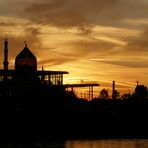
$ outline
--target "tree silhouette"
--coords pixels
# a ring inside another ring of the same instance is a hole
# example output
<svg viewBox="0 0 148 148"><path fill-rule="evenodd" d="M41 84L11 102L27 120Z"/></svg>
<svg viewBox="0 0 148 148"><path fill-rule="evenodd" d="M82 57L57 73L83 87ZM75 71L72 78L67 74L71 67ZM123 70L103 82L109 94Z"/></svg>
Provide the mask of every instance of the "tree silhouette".
<svg viewBox="0 0 148 148"><path fill-rule="evenodd" d="M137 85L135 89L135 91L134 95L137 97L142 98L146 98L148 94L148 91L146 86L142 85Z"/></svg>
<svg viewBox="0 0 148 148"><path fill-rule="evenodd" d="M118 99L120 96L120 92L116 90L114 90L114 99Z"/></svg>
<svg viewBox="0 0 148 148"><path fill-rule="evenodd" d="M120 97L123 99L129 99L133 96L130 94L124 94Z"/></svg>
<svg viewBox="0 0 148 148"><path fill-rule="evenodd" d="M100 91L99 98L104 100L109 99L109 97L108 90L104 88Z"/></svg>

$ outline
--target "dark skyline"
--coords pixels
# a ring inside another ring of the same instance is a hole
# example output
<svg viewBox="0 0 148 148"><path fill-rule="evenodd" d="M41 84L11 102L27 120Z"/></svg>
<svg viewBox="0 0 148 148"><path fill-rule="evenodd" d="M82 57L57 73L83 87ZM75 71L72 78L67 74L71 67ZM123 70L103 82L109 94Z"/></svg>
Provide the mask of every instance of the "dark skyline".
<svg viewBox="0 0 148 148"><path fill-rule="evenodd" d="M148 24L147 13L148 2L144 0L91 0L93 1L85 0L38 0L39 1L31 0L22 1L18 0L0 0L0 48L1 54L3 50L3 39L6 33L8 34L9 42L9 67L14 69L14 58L19 53L22 48L23 43L26 39L28 41L28 45L38 58L38 69L41 69L43 63L45 70L68 70L70 74L64 79L64 83L78 83L81 79L85 81L97 81L101 84L99 90L105 87L111 89L112 80L128 83L135 85L137 80L139 80L141 84L148 85L147 79L148 69L148 33L147 28ZM134 87L129 86L125 84L118 85L118 90L122 93L126 93L130 90L132 92L134 91ZM3 57L0 53L0 60L3 61ZM4 65L1 63L0 68Z"/></svg>

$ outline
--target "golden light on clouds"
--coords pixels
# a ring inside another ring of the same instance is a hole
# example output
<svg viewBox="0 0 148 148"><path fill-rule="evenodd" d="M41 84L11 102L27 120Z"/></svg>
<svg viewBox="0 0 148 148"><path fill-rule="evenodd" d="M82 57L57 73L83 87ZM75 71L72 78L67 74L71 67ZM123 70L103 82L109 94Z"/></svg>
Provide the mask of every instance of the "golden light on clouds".
<svg viewBox="0 0 148 148"><path fill-rule="evenodd" d="M9 67L14 68L14 60L17 54L23 49L25 40L28 40L28 46L38 58L38 69L41 69L42 64L48 70L63 70L69 71L70 74L66 76L64 82L69 83L79 82L80 80L93 81L99 82L100 86L99 90L103 88L107 88L111 89L111 85L113 80L126 83L125 84L121 83L117 85L117 89L123 93L129 90L134 91L133 87L128 86L128 84L135 84L138 79L143 85L148 85L148 38L148 15L147 11L148 5L148 0L90 0L33 0L1 0L0 3L0 53L1 51L0 58L1 63L0 67L2 67L3 57L3 39L6 33L8 34L9 42Z"/></svg>

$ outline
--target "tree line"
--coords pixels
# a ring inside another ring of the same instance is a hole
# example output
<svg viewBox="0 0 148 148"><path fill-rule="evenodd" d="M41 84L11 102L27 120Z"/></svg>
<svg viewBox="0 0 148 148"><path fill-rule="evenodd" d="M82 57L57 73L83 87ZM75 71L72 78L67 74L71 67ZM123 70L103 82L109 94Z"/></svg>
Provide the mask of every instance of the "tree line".
<svg viewBox="0 0 148 148"><path fill-rule="evenodd" d="M133 97L138 98L147 98L148 96L148 90L147 86L143 85L137 85L135 88L133 93L131 94L130 92L122 95L119 94L121 93L117 90L114 90L114 99L128 99ZM110 97L109 92L109 90L105 88L103 88L100 92L98 97L95 99L100 99L105 100L112 99L112 94Z"/></svg>

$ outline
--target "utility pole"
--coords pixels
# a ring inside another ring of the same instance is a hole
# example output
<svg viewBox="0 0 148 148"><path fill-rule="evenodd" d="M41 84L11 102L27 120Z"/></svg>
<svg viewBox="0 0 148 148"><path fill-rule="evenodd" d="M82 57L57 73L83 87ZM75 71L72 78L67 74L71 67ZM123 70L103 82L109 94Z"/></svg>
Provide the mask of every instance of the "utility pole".
<svg viewBox="0 0 148 148"><path fill-rule="evenodd" d="M115 81L113 79L112 88L112 99L115 99Z"/></svg>
<svg viewBox="0 0 148 148"><path fill-rule="evenodd" d="M136 81L138 87L139 84L139 81Z"/></svg>
<svg viewBox="0 0 148 148"><path fill-rule="evenodd" d="M7 80L7 76L8 64L9 64L8 59L8 40L7 35L4 40L4 59L3 63L5 75L4 74L4 79Z"/></svg>
<svg viewBox="0 0 148 148"><path fill-rule="evenodd" d="M3 64L4 66L4 70L8 70L8 63L9 65L8 60L8 41L7 37L5 37L4 42L4 60Z"/></svg>

